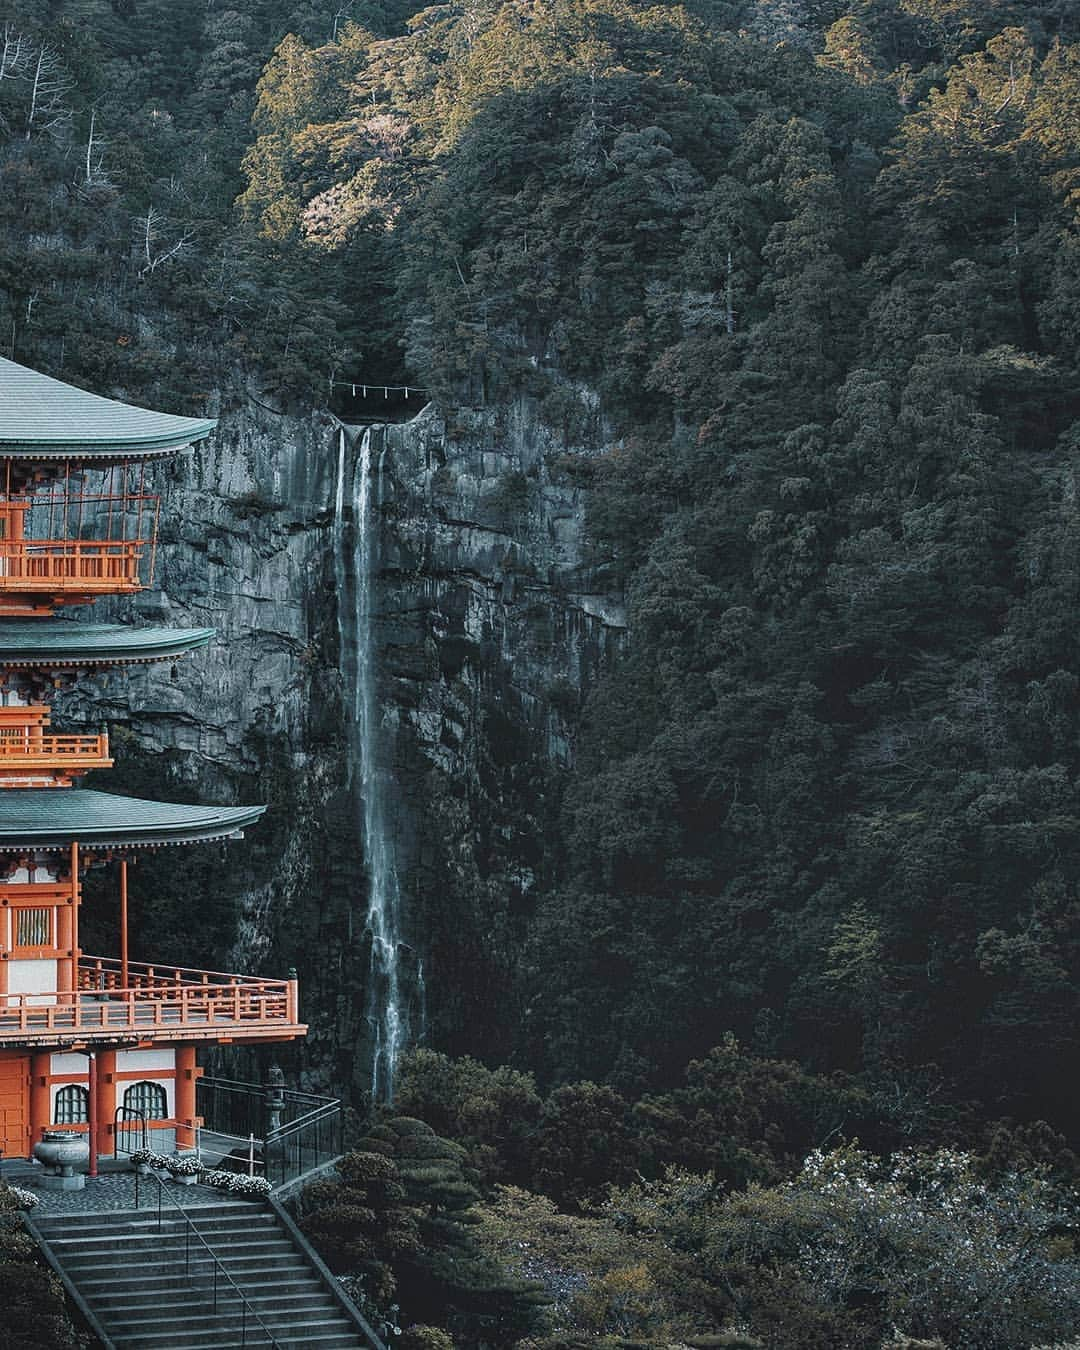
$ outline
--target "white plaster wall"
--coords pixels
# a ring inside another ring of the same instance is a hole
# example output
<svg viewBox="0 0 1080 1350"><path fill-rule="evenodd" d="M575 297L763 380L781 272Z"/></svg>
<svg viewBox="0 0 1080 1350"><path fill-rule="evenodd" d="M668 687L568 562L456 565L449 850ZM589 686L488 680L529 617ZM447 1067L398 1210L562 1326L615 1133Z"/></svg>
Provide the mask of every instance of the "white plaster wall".
<svg viewBox="0 0 1080 1350"><path fill-rule="evenodd" d="M54 1075L71 1075L80 1074L86 1077L88 1060L85 1055L77 1053L54 1053L51 1057L51 1067L50 1072Z"/></svg>
<svg viewBox="0 0 1080 1350"><path fill-rule="evenodd" d="M154 1078L150 1070L157 1069L173 1070L175 1066L175 1051L171 1049L154 1049L150 1050L121 1050L117 1052L117 1072L139 1072L148 1078Z"/></svg>
<svg viewBox="0 0 1080 1350"><path fill-rule="evenodd" d="M175 1082L160 1075L162 1071L173 1071L175 1067L175 1052L170 1049L122 1050L117 1052L117 1071L135 1073L142 1079L160 1084L165 1090L167 1102L166 1114L171 1118L175 1113ZM50 1069L51 1075L77 1077L83 1086L88 1086L88 1061L86 1055L74 1053L54 1053L51 1057ZM123 1079L116 1083L116 1106L123 1105L124 1092L139 1079ZM65 1084L53 1084L50 1089L51 1119L56 1119L56 1095Z"/></svg>
<svg viewBox="0 0 1080 1350"><path fill-rule="evenodd" d="M41 996L30 1000L31 1006L43 1006L55 1003L55 992L57 988L57 960L50 958L25 960L11 960L7 962L9 994L40 994Z"/></svg>

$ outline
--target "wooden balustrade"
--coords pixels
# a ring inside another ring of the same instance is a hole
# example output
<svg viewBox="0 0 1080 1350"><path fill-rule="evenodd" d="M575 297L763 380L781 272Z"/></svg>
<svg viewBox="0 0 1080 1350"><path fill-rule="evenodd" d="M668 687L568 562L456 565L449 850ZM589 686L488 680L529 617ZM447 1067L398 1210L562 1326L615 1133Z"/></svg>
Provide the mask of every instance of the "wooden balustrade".
<svg viewBox="0 0 1080 1350"><path fill-rule="evenodd" d="M101 541L32 539L28 540L0 540L0 591L61 590L68 588L114 591L118 588L139 588L141 565L149 540L107 540Z"/></svg>
<svg viewBox="0 0 1080 1350"><path fill-rule="evenodd" d="M56 786L68 786L73 777L77 777L91 769L111 766L107 734L83 735L55 734L45 731L49 724L49 708L43 705L10 705L0 709L0 787L22 786L29 782L40 784L44 779Z"/></svg>
<svg viewBox="0 0 1080 1350"><path fill-rule="evenodd" d="M69 992L0 995L0 1045L43 1043L61 1045L71 1041L129 1039L133 1035L153 1041L272 1037L281 1040L303 1032L297 1018L297 981L273 980L177 968L130 964L127 987L120 987L119 962L104 958L85 958L79 962L77 991Z"/></svg>
<svg viewBox="0 0 1080 1350"><path fill-rule="evenodd" d="M31 760L37 762L60 758L66 767L71 760L108 761L109 755L107 735L55 735L42 733L39 728L29 727L23 729L0 728L0 770L5 760Z"/></svg>

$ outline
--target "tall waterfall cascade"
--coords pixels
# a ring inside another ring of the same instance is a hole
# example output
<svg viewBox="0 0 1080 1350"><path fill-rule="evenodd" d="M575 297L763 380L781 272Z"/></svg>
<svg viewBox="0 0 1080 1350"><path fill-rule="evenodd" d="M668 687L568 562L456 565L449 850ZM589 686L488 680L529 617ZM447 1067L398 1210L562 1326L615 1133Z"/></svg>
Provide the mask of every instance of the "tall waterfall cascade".
<svg viewBox="0 0 1080 1350"><path fill-rule="evenodd" d="M345 708L348 721L350 785L357 803L358 831L363 848L369 887L364 932L371 945L365 1009L372 1042L370 1089L373 1101L391 1101L398 1061L410 1038L409 1002L404 986L401 894L387 812L390 786L379 760L380 720L373 618L378 557L378 512L382 491L382 456L373 469L372 428L363 431L355 456L344 428L340 430L335 498L334 555L338 600L338 621Z"/></svg>

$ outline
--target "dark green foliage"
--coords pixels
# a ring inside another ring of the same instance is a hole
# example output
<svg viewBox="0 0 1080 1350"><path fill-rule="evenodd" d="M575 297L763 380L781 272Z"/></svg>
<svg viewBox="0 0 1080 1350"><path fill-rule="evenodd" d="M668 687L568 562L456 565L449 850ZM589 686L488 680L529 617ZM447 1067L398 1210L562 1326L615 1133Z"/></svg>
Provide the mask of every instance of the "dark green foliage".
<svg viewBox="0 0 1080 1350"><path fill-rule="evenodd" d="M289 407L325 394L328 379L352 358L361 326L369 355L376 345L378 278L363 273L378 266L378 248L353 247L348 258L334 260L249 237L232 218L261 69L292 21L326 43L341 24L342 7L315 5L300 12L271 0L242 0L223 11L142 0L127 13L105 0L37 6L26 1L7 7L9 61L0 84L0 222L0 350L4 355L105 392L114 387L179 412L199 412L226 372L239 388L251 379L274 401ZM42 51L49 63L51 92L32 120L32 69ZM357 3L348 17L378 26L400 22L401 15Z"/></svg>
<svg viewBox="0 0 1080 1350"><path fill-rule="evenodd" d="M464 1146L485 1179L527 1187L550 1197L570 1212L599 1203L609 1188L641 1175L657 1178L670 1163L713 1175L718 1186L741 1187L751 1181L769 1184L793 1173L810 1150L830 1140L858 1137L884 1147L907 1132L871 1094L845 1081L809 1074L796 1065L749 1054L730 1036L701 1060L687 1065L684 1084L667 1092L625 1097L608 1086L583 1081L556 1087L542 1100L530 1078L503 1067L492 1071L471 1060L453 1060L429 1050L413 1050L403 1062L397 1099ZM1004 1123L990 1152L1015 1164L1037 1157L1025 1151L1025 1133L1013 1134ZM372 1131L364 1146L396 1155L401 1143L385 1125ZM1040 1163L1055 1143L1038 1132L1030 1137ZM1069 1163L1059 1138L1054 1155ZM633 1066L625 1064L628 1085Z"/></svg>
<svg viewBox="0 0 1080 1350"><path fill-rule="evenodd" d="M1071 1335L1079 1288L1071 1239L1077 1220L1075 1196L1048 1183L1039 1172L1012 1172L990 1184L979 1178L970 1155L948 1151L902 1153L883 1161L850 1147L827 1156L812 1154L797 1177L782 1186L723 1196L699 1176L673 1170L661 1181L614 1193L604 1211L609 1220L629 1233L646 1232L661 1240L654 1271L662 1278L664 1251L683 1252L690 1258L701 1296L728 1310L765 1341L804 1350L819 1346L848 1346L855 1350L879 1350L892 1330L958 1347L1000 1350Z"/></svg>
<svg viewBox="0 0 1080 1350"><path fill-rule="evenodd" d="M486 1181L525 1180L530 1170L531 1140L541 1114L541 1100L532 1077L505 1067L492 1071L473 1059L452 1059L430 1050L418 1049L409 1053L396 1091L397 1108L420 1117L438 1132L467 1147L471 1164Z"/></svg>
<svg viewBox="0 0 1080 1350"><path fill-rule="evenodd" d="M421 1324L417 1324L404 1331L401 1338L397 1343L401 1350L454 1350L452 1338L441 1328Z"/></svg>
<svg viewBox="0 0 1080 1350"><path fill-rule="evenodd" d="M304 1230L338 1271L361 1276L365 1293L385 1310L395 1298L406 1321L445 1327L464 1345L509 1346L533 1327L546 1300L536 1285L512 1278L482 1251L471 1232L473 1205L480 1196L465 1165L466 1152L460 1145L440 1137L421 1120L387 1116L338 1164L339 1180L316 1182L304 1192ZM442 1343L420 1339L417 1343L438 1350Z"/></svg>
<svg viewBox="0 0 1080 1350"><path fill-rule="evenodd" d="M194 410L222 367L284 405L321 395L335 371L415 378L452 406L523 400L563 439L550 471L589 490L592 577L624 586L631 620L627 651L586 699L554 680L549 704L573 725L574 762L560 782L494 695L483 715L490 760L433 804L446 836L423 839L421 865L437 881L419 898L440 1043L510 1061L534 1074L418 1055L402 1081L401 1118L371 1127L357 1172L320 1201L321 1241L385 1302L408 1284L416 1318L449 1319L479 1343L524 1325L518 1294L473 1259L468 1220L476 1181L536 1186L574 1207L674 1161L725 1186L778 1183L813 1146L857 1134L879 1148L965 1135L983 1147L990 1176L1035 1163L1069 1175L1080 1125L1072 1080L1080 983L1077 453L1080 448L1079 19L1065 0L867 0L861 2L546 0L424 10L403 33L399 7L255 3L179 16L152 0L130 13L92 0L72 23L68 5L21 5L15 18L58 65L56 104L31 115L23 77L0 82L0 350L83 382ZM726 1286L750 1289L761 1336L807 1345L859 1344L885 1326L819 1289L789 1252L743 1269L723 1258ZM484 870L496 792L536 882L507 901ZM494 523L515 530L538 499L534 481L508 473L483 503ZM482 644L458 631L440 649L447 682L482 664ZM619 1298L646 1297L649 1284L597 1293L597 1336ZM232 915L219 910L202 926L207 946L226 946ZM818 1200L776 1230L817 1231ZM146 916L167 936L176 916L149 901Z"/></svg>
<svg viewBox="0 0 1080 1350"><path fill-rule="evenodd" d="M22 1227L16 1201L7 1187L0 1183L0 1300L3 1306L3 1316L0 1320L0 1347L4 1350L74 1350L82 1343L69 1317L62 1289L57 1279L45 1265L34 1242Z"/></svg>

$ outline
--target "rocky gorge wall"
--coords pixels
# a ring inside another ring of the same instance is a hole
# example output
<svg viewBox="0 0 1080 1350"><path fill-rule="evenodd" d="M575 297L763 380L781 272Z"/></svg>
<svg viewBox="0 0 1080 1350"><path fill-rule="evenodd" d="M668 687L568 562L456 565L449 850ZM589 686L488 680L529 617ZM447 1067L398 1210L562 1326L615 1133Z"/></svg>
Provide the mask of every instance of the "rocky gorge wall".
<svg viewBox="0 0 1080 1350"><path fill-rule="evenodd" d="M150 855L132 871L133 957L280 974L297 967L309 1038L280 1057L304 1085L362 1095L368 1083L366 873L343 690L335 569L345 526L334 510L341 424L324 412L303 419L278 416L254 403L224 414L212 440L158 473L164 497L156 583L134 602L96 606L92 617L217 627L214 645L177 663L105 678L58 701L57 725L108 722L118 766L93 784L111 790L176 799L268 802L267 817L242 843ZM573 759L573 725L582 696L625 640L623 606L586 558L585 494L564 467L567 448L522 403L504 410L456 412L449 425L431 405L410 422L373 428L370 446L378 530L373 625L378 660L379 752L391 795L386 812L404 907L402 962L414 1034L444 1049L498 1058L511 1051L520 1010L516 967L535 896L544 879L553 840L558 777ZM86 918L98 949L110 950L110 915L105 892ZM261 1068L234 1059L229 1071L247 1077ZM347 427L347 453L354 456L362 428Z"/></svg>

